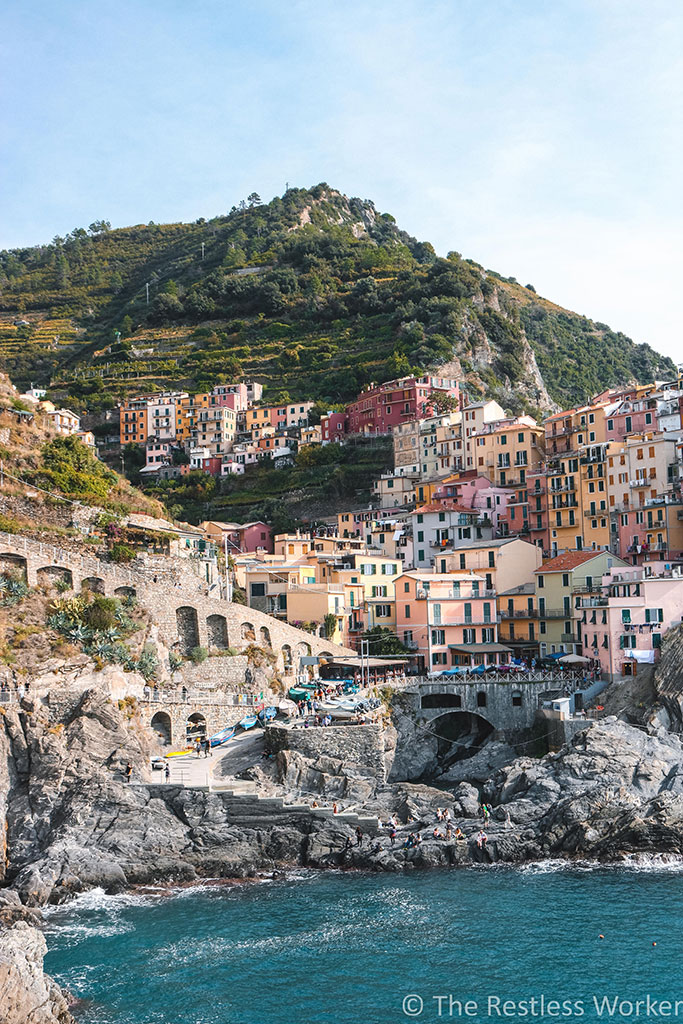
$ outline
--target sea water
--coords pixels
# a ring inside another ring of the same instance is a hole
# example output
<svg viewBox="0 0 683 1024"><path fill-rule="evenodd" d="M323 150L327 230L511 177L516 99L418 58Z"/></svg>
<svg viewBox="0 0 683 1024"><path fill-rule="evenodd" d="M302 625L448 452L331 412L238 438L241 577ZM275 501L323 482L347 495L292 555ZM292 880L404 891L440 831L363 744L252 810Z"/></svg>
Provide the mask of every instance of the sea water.
<svg viewBox="0 0 683 1024"><path fill-rule="evenodd" d="M546 864L520 870L486 868L387 875L352 873L306 873L284 880L236 885L209 885L108 897L97 889L47 914L47 970L81 1002L77 1011L84 1024L394 1024L409 1021L507 1021L683 1020L683 869L675 864L604 870Z"/></svg>

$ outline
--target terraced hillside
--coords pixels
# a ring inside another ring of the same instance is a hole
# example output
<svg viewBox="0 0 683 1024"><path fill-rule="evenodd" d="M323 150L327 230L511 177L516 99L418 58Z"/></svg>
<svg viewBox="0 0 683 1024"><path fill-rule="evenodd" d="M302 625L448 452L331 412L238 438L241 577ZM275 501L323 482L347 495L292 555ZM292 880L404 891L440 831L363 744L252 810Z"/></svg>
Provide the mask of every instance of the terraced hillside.
<svg viewBox="0 0 683 1024"><path fill-rule="evenodd" d="M171 386L199 390L242 374L265 383L267 397L315 398L329 405L348 400L369 382L436 367L465 378L473 395L491 394L515 411L545 409L554 403L571 404L608 385L633 378L643 380L674 374L671 361L598 323L568 311L454 252L438 259L429 243L419 242L399 229L391 215L378 213L371 202L347 198L324 184L311 189L293 189L264 206L255 194L225 215L192 224L150 225L113 230L103 220L42 247L0 253L0 360L20 384L41 381L78 408L105 409L126 393Z"/></svg>

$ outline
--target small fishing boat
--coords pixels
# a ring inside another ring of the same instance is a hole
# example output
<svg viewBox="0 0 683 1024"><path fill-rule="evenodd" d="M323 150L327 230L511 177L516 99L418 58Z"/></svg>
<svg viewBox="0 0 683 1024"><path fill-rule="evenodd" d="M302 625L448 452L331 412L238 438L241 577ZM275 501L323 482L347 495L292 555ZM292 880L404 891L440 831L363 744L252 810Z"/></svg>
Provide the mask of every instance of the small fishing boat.
<svg viewBox="0 0 683 1024"><path fill-rule="evenodd" d="M247 715L237 724L245 730L252 728L256 724L258 720L256 715Z"/></svg>
<svg viewBox="0 0 683 1024"><path fill-rule="evenodd" d="M189 754L193 748L188 747L181 750L170 752L164 755L166 758L182 756Z"/></svg>
<svg viewBox="0 0 683 1024"><path fill-rule="evenodd" d="M257 713L259 720L264 721L269 721L275 718L278 712L277 706L268 706Z"/></svg>
<svg viewBox="0 0 683 1024"><path fill-rule="evenodd" d="M208 738L212 748L219 746L225 743L235 735L235 727L231 726L226 728Z"/></svg>

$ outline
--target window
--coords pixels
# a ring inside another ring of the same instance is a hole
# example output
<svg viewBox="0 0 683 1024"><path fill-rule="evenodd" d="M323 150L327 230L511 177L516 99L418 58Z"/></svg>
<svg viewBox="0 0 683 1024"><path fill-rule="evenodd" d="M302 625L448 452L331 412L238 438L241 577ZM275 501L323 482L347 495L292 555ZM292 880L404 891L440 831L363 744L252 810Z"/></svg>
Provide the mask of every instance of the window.
<svg viewBox="0 0 683 1024"><path fill-rule="evenodd" d="M445 522L445 513L441 512L438 514L438 518L439 522Z"/></svg>
<svg viewBox="0 0 683 1024"><path fill-rule="evenodd" d="M544 578L541 574L537 578L537 582L539 590L544 588Z"/></svg>
<svg viewBox="0 0 683 1024"><path fill-rule="evenodd" d="M488 566L491 568L495 568L495 551L488 551Z"/></svg>
<svg viewBox="0 0 683 1024"><path fill-rule="evenodd" d="M417 518L417 522L421 524L423 523L423 516L422 514L418 514L416 518Z"/></svg>
<svg viewBox="0 0 683 1024"><path fill-rule="evenodd" d="M494 630L491 628L483 628L481 632L482 639L482 643L494 643Z"/></svg>
<svg viewBox="0 0 683 1024"><path fill-rule="evenodd" d="M631 624L631 613L630 609L622 609L622 618L621 620L623 624Z"/></svg>
<svg viewBox="0 0 683 1024"><path fill-rule="evenodd" d="M645 608L645 619L646 623L650 623L663 622L663 609L651 609Z"/></svg>
<svg viewBox="0 0 683 1024"><path fill-rule="evenodd" d="M441 646L445 645L445 630L441 629L432 629L431 634L431 641L433 645L437 646Z"/></svg>
<svg viewBox="0 0 683 1024"><path fill-rule="evenodd" d="M463 629L463 644L474 644L476 641L476 630L472 629Z"/></svg>
<svg viewBox="0 0 683 1024"><path fill-rule="evenodd" d="M437 603L432 606L434 624L439 625L441 622L441 604Z"/></svg>
<svg viewBox="0 0 683 1024"><path fill-rule="evenodd" d="M417 559L420 563L425 561L424 549L418 549L417 555Z"/></svg>
<svg viewBox="0 0 683 1024"><path fill-rule="evenodd" d="M252 583L250 587L251 594L252 598L265 596L266 592L266 587L265 583Z"/></svg>
<svg viewBox="0 0 683 1024"><path fill-rule="evenodd" d="M378 604L376 607L376 617L381 618L389 618L391 615L391 606L387 604Z"/></svg>
<svg viewBox="0 0 683 1024"><path fill-rule="evenodd" d="M462 570L466 569L466 557L464 553L460 553L459 558L459 568Z"/></svg>
<svg viewBox="0 0 683 1024"><path fill-rule="evenodd" d="M411 606L409 605L405 605L404 608L404 617L407 619L411 618Z"/></svg>
<svg viewBox="0 0 683 1024"><path fill-rule="evenodd" d="M568 587L569 585L569 575L568 573L564 573L562 577L562 586L564 587Z"/></svg>
<svg viewBox="0 0 683 1024"><path fill-rule="evenodd" d="M473 621L472 616L472 607L471 603L465 603L464 608L464 617L465 623L470 623Z"/></svg>
<svg viewBox="0 0 683 1024"><path fill-rule="evenodd" d="M417 537L418 543L423 543L424 541L424 531L418 531L417 533Z"/></svg>
<svg viewBox="0 0 683 1024"><path fill-rule="evenodd" d="M625 634L620 636L620 649L630 649L636 647L636 638L635 634Z"/></svg>
<svg viewBox="0 0 683 1024"><path fill-rule="evenodd" d="M409 594L410 590L410 581L406 580L405 582L404 580L404 592Z"/></svg>
<svg viewBox="0 0 683 1024"><path fill-rule="evenodd" d="M652 632L652 645L653 649L661 648L661 642L662 634Z"/></svg>

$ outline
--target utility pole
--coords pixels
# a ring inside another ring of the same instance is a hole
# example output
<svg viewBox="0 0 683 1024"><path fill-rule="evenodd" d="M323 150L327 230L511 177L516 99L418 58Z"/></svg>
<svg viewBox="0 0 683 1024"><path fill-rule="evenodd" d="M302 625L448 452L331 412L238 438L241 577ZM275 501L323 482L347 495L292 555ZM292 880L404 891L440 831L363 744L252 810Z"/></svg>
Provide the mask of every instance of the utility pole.
<svg viewBox="0 0 683 1024"><path fill-rule="evenodd" d="M146 304L149 305L149 283L145 283L146 293Z"/></svg>
<svg viewBox="0 0 683 1024"><path fill-rule="evenodd" d="M228 540L227 533L224 537L225 570L226 600L231 603L233 599L233 585L230 576L228 561L228 549L227 544Z"/></svg>

